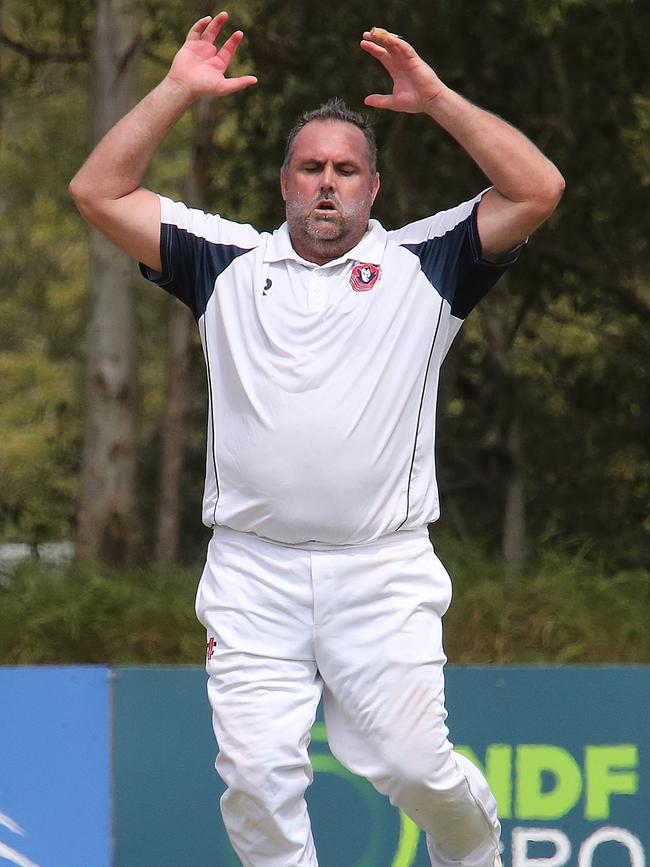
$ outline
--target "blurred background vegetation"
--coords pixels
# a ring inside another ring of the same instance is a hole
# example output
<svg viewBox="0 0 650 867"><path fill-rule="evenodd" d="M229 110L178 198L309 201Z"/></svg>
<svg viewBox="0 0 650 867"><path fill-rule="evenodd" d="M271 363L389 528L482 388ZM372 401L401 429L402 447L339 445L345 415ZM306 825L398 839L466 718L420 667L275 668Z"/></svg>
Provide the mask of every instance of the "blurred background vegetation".
<svg viewBox="0 0 650 867"><path fill-rule="evenodd" d="M357 48L362 31L376 23L406 37L452 87L521 128L556 162L568 182L565 197L551 221L530 242L519 262L470 317L444 365L439 410L438 466L444 517L430 532L455 581L455 600L446 623L450 661L650 662L650 422L649 418L650 224L650 5L640 0L375 0L332 0L325 6L303 0L238 0L228 7L232 25L246 31L236 68L257 74L260 85L226 100L198 105L170 132L146 182L158 192L270 231L284 220L277 179L287 130L298 114L337 94L359 109L366 94L387 88L385 73ZM193 20L219 10L201 0L0 0L0 544L73 541L79 557L66 569L30 562L4 577L0 591L0 662L200 662L203 632L193 619L193 597L208 534L199 521L205 446L206 385L198 337L182 307L93 242L67 194L67 184L102 130L159 81ZM375 112L383 183L375 214L389 229L458 203L485 187L485 180L462 151L426 118Z"/></svg>

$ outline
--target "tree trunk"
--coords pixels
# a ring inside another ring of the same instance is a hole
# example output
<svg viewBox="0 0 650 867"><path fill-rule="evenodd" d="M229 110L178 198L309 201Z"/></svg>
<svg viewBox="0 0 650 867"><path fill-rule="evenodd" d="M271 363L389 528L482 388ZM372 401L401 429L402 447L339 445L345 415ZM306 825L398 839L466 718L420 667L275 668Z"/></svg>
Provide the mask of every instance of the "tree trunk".
<svg viewBox="0 0 650 867"><path fill-rule="evenodd" d="M4 95L2 89L0 89L0 135L3 131L1 127L4 112L3 110L4 106L3 99ZM0 32L4 32L4 0L0 0ZM3 47L4 46L0 45L0 76L3 72L3 65L2 61Z"/></svg>
<svg viewBox="0 0 650 867"><path fill-rule="evenodd" d="M505 480L502 550L507 578L517 578L521 573L526 555L526 522L525 495L519 424L517 418L513 418L508 431L505 443L510 460Z"/></svg>
<svg viewBox="0 0 650 867"><path fill-rule="evenodd" d="M522 453L519 427L516 383L510 357L511 343L514 337L505 304L494 298L480 310L480 321L488 355L492 394L492 416L486 437L498 468L498 478L503 496L503 509L501 539L501 547L507 578L515 578L521 573L526 553L526 511ZM517 325L521 326L525 313L522 307Z"/></svg>
<svg viewBox="0 0 650 867"><path fill-rule="evenodd" d="M89 238L89 315L87 329L86 417L77 528L76 557L118 564L132 563L139 545L139 525L136 504L137 396L136 330L131 259L96 230L91 228ZM139 23L132 13L132 0L97 0L93 53L94 58L93 137L96 143L111 126L131 108L137 98Z"/></svg>
<svg viewBox="0 0 650 867"><path fill-rule="evenodd" d="M181 482L185 455L186 423L191 341L194 325L194 320L188 308L176 299L172 299L169 316L165 400L163 416L155 554L157 563L175 563L179 560L182 501Z"/></svg>
<svg viewBox="0 0 650 867"><path fill-rule="evenodd" d="M179 560L182 501L181 489L182 473L186 448L186 433L187 398L190 392L189 373L192 335L194 331L194 321L189 309L175 299L170 306L165 402L162 424L162 439L155 553L155 560L160 563L173 563ZM209 170L214 151L213 137L218 117L217 100L199 102L192 107L193 122L190 167L185 180L183 199L193 207L206 208L206 194L210 181Z"/></svg>

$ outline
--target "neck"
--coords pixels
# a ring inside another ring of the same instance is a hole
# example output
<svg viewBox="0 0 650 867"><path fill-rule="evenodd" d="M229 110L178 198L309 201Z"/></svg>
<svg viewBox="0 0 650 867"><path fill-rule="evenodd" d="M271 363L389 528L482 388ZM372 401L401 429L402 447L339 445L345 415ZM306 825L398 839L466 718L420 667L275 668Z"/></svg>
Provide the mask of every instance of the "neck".
<svg viewBox="0 0 650 867"><path fill-rule="evenodd" d="M294 230L289 225L289 233L292 246L296 253L307 261L320 265L326 264L343 256L357 245L366 232L367 227L356 237L348 237L328 239L316 238Z"/></svg>

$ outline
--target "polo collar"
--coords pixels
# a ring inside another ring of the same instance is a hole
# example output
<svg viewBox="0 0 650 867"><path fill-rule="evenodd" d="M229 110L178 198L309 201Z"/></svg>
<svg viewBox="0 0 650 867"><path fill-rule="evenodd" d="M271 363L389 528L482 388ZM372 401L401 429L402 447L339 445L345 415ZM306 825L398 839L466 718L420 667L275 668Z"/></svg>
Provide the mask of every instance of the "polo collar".
<svg viewBox="0 0 650 867"><path fill-rule="evenodd" d="M350 260L379 266L382 260L388 234L377 220L371 219L366 232L357 245L340 257L327 263L323 267L339 264ZM284 260L292 260L312 268L319 267L299 256L292 246L287 223L285 222L272 234L266 248L264 263L278 262Z"/></svg>

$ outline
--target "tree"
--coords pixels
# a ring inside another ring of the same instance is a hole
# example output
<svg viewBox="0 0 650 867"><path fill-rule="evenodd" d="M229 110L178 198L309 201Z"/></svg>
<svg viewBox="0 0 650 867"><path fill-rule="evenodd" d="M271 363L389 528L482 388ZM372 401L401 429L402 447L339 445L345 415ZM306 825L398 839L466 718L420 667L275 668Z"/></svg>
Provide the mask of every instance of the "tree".
<svg viewBox="0 0 650 867"><path fill-rule="evenodd" d="M409 39L452 87L522 128L558 165L567 179L567 192L556 215L531 241L518 263L467 320L443 368L439 406L438 467L444 517L432 531L480 541L495 555L525 538L533 556L546 546L565 547L607 559L610 566L647 564L650 495L649 424L647 411L650 296L647 215L650 168L647 42L650 7L638 0L498 0L400 4L378 0L370 17L362 0L330 0L326 26L314 27L310 6L298 0L241 0L229 25L247 32L236 62L239 70L259 74L260 85L219 103L219 123L208 141L199 200L183 188L191 152L191 117L184 118L164 141L147 183L151 188L263 229L274 229L285 217L277 186L285 134L299 113L337 94L359 109L366 93L383 91L387 76L358 51L359 34L370 24L383 25ZM2 0L0 32L1 117L0 128L0 507L2 540L35 541L64 538L72 531L82 441L83 311L85 233L64 189L87 150L83 128L88 113L85 73L93 11L87 0ZM456 145L425 119L375 112L383 184L375 213L389 229L475 194L486 182ZM138 280L139 373L143 383L140 438L136 444L143 483L138 494L138 512L147 526L155 527L164 396L164 335L169 309L164 293ZM184 550L198 551L204 542L197 516L204 459L205 390L198 351L193 351L186 389L185 466L181 487ZM146 37L145 91L159 80L195 14L184 4L140 0ZM109 314L122 289L111 284ZM136 478L132 462L126 482Z"/></svg>
<svg viewBox="0 0 650 867"><path fill-rule="evenodd" d="M137 398L136 330L130 259L94 228L89 233L89 313L87 331L86 416L77 530L77 557L126 564L134 559L139 543L139 524L136 494L137 446ZM97 0L95 9L94 58L93 137L97 142L112 125L130 109L137 99L139 22L133 13L131 0Z"/></svg>
<svg viewBox="0 0 650 867"><path fill-rule="evenodd" d="M83 154L85 111L86 3L63 0L25 4L15 0L5 0L0 8L0 73L2 96L0 129L0 540L32 543L70 538L78 481L82 417L77 385L82 365L79 336L83 326L82 301L85 283L83 244L79 236L79 218L66 193L67 181Z"/></svg>

